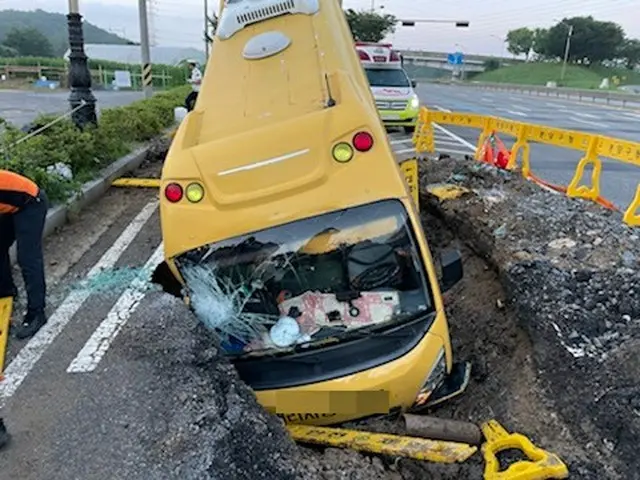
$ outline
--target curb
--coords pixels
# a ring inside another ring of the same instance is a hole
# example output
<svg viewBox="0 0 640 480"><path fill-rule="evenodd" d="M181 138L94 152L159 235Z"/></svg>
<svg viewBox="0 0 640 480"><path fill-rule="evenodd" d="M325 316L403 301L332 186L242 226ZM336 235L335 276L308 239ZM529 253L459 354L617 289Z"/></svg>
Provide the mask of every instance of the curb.
<svg viewBox="0 0 640 480"><path fill-rule="evenodd" d="M134 151L119 159L102 170L98 178L88 182L83 185L80 192L74 196L65 204L55 206L48 211L43 232L43 238L45 238L67 223L70 211L79 211L98 201L106 192L110 188L113 181L124 174L136 169L142 164L151 145L147 144L134 150ZM10 248L10 261L15 265L17 258L16 243ZM175 126L164 132L161 136L171 136L175 130Z"/></svg>

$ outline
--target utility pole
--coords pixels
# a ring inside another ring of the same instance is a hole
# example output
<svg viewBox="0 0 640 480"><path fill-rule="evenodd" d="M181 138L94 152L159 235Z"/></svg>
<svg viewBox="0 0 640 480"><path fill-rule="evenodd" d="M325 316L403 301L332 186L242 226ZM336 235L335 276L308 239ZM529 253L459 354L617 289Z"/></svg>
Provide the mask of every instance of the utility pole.
<svg viewBox="0 0 640 480"><path fill-rule="evenodd" d="M147 12L147 0L139 0L139 14L140 34L142 69L142 82L145 98L149 98L153 95L152 74L152 69L150 56L149 35Z"/></svg>
<svg viewBox="0 0 640 480"><path fill-rule="evenodd" d="M570 45L571 39L573 32L573 25L570 25L567 37L564 56L563 64L561 72L561 78L560 76L561 83L564 79L570 48Z"/></svg>
<svg viewBox="0 0 640 480"><path fill-rule="evenodd" d="M81 129L88 124L97 124L96 105L96 100L91 90L92 83L90 71L88 67L87 58L84 49L84 42L82 22L82 17L79 12L79 0L69 0L69 12L67 16L68 24L68 34L70 51L69 60L69 74L68 79L70 90L69 102L73 113L71 118L77 127Z"/></svg>
<svg viewBox="0 0 640 480"><path fill-rule="evenodd" d="M208 0L204 0L204 31L205 53L205 61L208 61L210 50L210 41L211 43L209 32L209 13Z"/></svg>

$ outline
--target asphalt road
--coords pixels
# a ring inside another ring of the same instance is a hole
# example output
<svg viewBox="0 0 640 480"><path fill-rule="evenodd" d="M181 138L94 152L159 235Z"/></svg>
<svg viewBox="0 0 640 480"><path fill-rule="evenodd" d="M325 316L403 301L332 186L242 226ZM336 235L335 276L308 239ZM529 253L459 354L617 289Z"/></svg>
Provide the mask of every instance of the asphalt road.
<svg viewBox="0 0 640 480"><path fill-rule="evenodd" d="M72 222L44 241L48 289L48 322L36 336L26 341L10 338L5 370L6 379L0 382L0 405L6 406L3 415L13 438L10 448L0 453L0 480L110 480L117 479L140 480L175 478L150 462L148 454L158 449L157 438L167 431L167 420L161 412L171 411L172 402L184 402L183 393L164 386L160 396L152 377L162 375L157 366L162 360L139 350L132 340L134 325L144 324L145 318L162 316L164 311L154 311L146 306L150 275L162 258L157 192L152 189L125 189L111 188L99 202L85 210ZM392 148L399 158L411 158L413 151L410 136L400 132L391 132ZM24 294L17 302L13 322L19 321L24 307ZM19 271L15 267L14 278L22 294ZM171 351L156 352L165 358Z"/></svg>
<svg viewBox="0 0 640 480"><path fill-rule="evenodd" d="M160 260L160 233L155 191L111 189L106 196L44 242L49 290L49 322L35 337L27 341L10 340L4 381L0 382L0 403L6 405L5 418L13 437L12 447L0 453L0 480L112 479L117 478L141 479L158 478L153 466L146 463L143 448L153 448L154 432L162 432L167 427L157 411L165 411L180 393L167 390L161 398L152 397L145 379L159 373L152 369L154 359L142 358L126 340L132 322L143 322L145 316L160 314L138 306L146 294L144 288L150 272ZM497 113L497 108L512 110L512 118L553 121L562 106L568 111L567 118L591 118L576 113L599 115L592 121L610 124L619 132L633 134L633 117L628 121L610 116L615 111L561 102L553 108L549 105L536 105L537 99L512 95L504 98L498 93L483 93L457 88L424 85L419 88L424 102L433 108ZM556 182L570 177L578 155L553 149L541 157L534 154L534 170L543 177L555 175ZM437 126L436 143L441 151L472 154L475 132ZM640 172L607 164L605 194L629 191L637 185ZM390 134L391 147L400 159L411 156L413 151L409 136L398 131ZM24 94L43 98L52 109L64 104L66 94ZM125 95L108 93L105 98L117 103L131 101ZM139 444L140 428L150 443ZM22 298L15 313L14 322L20 319ZM576 120L569 128L576 128L581 122Z"/></svg>
<svg viewBox="0 0 640 480"><path fill-rule="evenodd" d="M640 110L613 108L574 101L533 96L511 92L486 91L471 87L428 84L418 85L418 93L423 104L430 108L443 111L468 112L497 116L513 120L593 133L640 142ZM543 145L531 145L531 166L534 173L545 180L565 186L570 183L582 154L576 151ZM632 200L640 181L640 168L608 159L603 159L601 194L620 208L626 208ZM479 131L475 130L448 126L436 126L436 131L451 138L447 140L456 144L438 142L436 135L436 150L446 153L469 154L474 150ZM502 139L508 147L513 143L507 136ZM464 142L465 148L458 147Z"/></svg>
<svg viewBox="0 0 640 480"><path fill-rule="evenodd" d="M3 118L19 128L32 121L41 114L62 114L70 110L68 101L69 93L65 91L48 92L46 91L0 90L0 118ZM125 105L144 97L142 92L128 92L94 91L98 109L114 107Z"/></svg>

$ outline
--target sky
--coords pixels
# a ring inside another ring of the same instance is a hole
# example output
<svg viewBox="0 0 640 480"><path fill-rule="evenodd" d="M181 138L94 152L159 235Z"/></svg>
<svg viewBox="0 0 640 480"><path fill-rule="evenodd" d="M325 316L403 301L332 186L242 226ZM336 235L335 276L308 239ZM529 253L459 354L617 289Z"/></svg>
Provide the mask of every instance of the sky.
<svg viewBox="0 0 640 480"><path fill-rule="evenodd" d="M429 19L470 21L470 28L457 28L452 24L418 24L414 27L398 27L395 33L388 38L397 48L445 52L460 51L471 54L508 55L503 40L508 31L522 26L535 27L547 27L566 17L591 15L599 20L616 22L622 26L629 37L640 38L640 0L439 0L373 0L373 6L379 12L390 13L401 19ZM151 40L155 45L203 47L202 34L203 28L204 0L148 0L150 18ZM137 0L80 0L81 11L87 20L105 29L134 40L139 40ZM68 0L0 0L0 9L10 8L22 10L40 9L65 13L68 7ZM372 9L372 0L343 0L345 8ZM211 7L217 6L219 0L209 0Z"/></svg>

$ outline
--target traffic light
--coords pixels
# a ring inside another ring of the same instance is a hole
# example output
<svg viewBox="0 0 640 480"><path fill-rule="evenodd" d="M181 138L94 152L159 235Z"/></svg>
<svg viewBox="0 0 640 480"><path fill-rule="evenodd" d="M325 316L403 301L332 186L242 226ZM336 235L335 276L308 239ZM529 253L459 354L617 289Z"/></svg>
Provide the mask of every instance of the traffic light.
<svg viewBox="0 0 640 480"><path fill-rule="evenodd" d="M469 27L469 22L467 21L458 21L460 22L456 22L456 27L459 28L464 28Z"/></svg>

